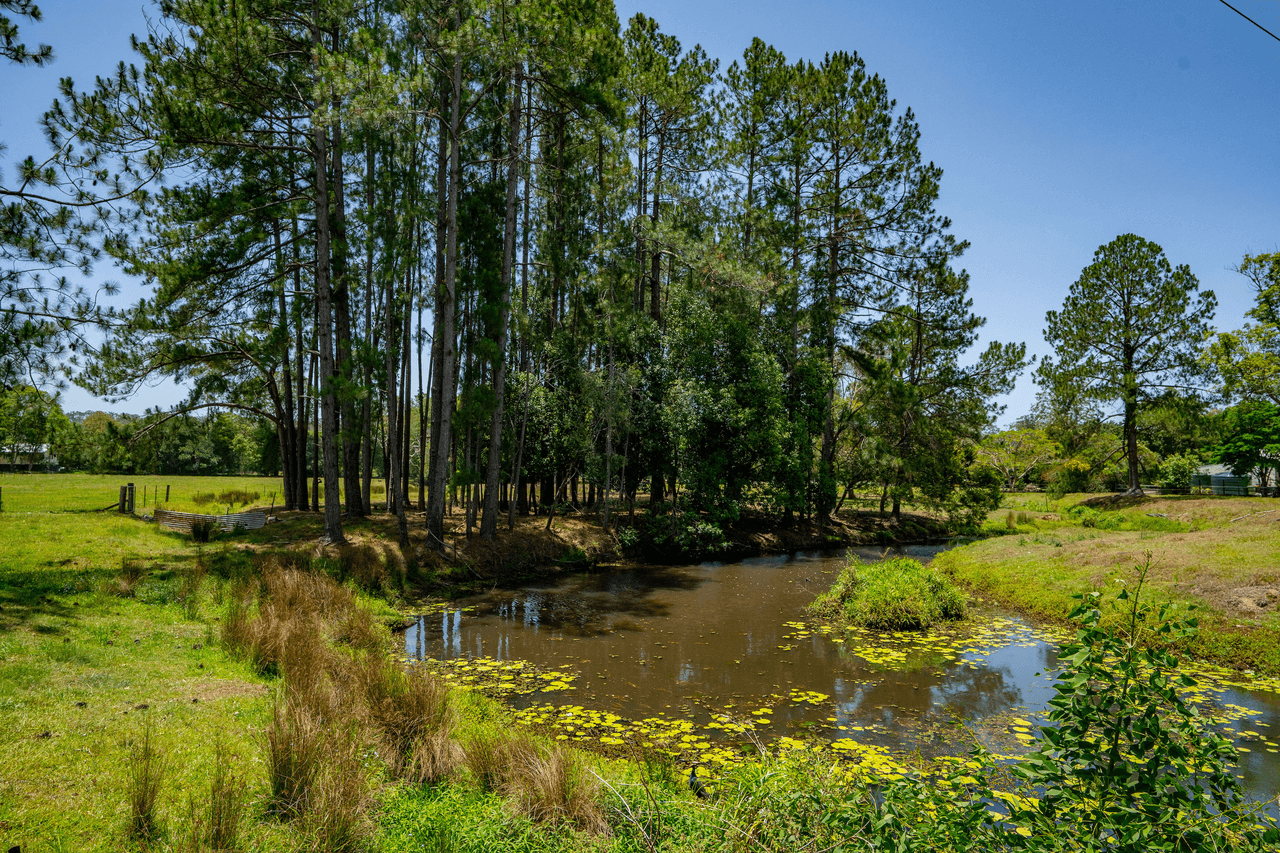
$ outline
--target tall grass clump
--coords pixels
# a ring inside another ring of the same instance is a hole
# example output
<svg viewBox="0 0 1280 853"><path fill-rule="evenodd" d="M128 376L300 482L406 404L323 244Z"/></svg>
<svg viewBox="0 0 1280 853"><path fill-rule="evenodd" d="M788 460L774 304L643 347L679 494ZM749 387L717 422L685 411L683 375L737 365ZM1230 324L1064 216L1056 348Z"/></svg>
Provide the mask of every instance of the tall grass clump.
<svg viewBox="0 0 1280 853"><path fill-rule="evenodd" d="M842 617L854 625L877 630L924 630L941 621L964 618L965 600L963 593L945 576L913 559L901 557L865 565L851 556L834 585L814 602L811 609L822 615Z"/></svg>
<svg viewBox="0 0 1280 853"><path fill-rule="evenodd" d="M503 733L484 732L473 736L466 743L464 749L464 761L475 785L485 792L499 792L504 790L507 780L516 768L521 767L537 748L527 739Z"/></svg>
<svg viewBox="0 0 1280 853"><path fill-rule="evenodd" d="M132 747L129 763L129 798L130 814L129 835L136 839L145 840L153 837L157 829L157 819L156 808L166 767L162 756L154 741L151 723L149 719L144 725L141 740Z"/></svg>
<svg viewBox="0 0 1280 853"><path fill-rule="evenodd" d="M213 538L218 528L217 522L210 520L197 520L192 522L190 529L190 537L193 542L201 544L209 543Z"/></svg>
<svg viewBox="0 0 1280 853"><path fill-rule="evenodd" d="M208 808L199 807L194 796L189 799L189 835L185 849L191 853L206 851L234 851L240 849L240 831L245 812L247 786L245 780L235 773L232 763L232 755L224 744L215 744L214 768L210 783Z"/></svg>
<svg viewBox="0 0 1280 853"><path fill-rule="evenodd" d="M462 764L463 752L453 737L457 716L448 686L432 674L418 670L405 671L377 651L365 656L357 674L369 721L376 732L390 773L395 777L418 783L435 783L450 777Z"/></svg>
<svg viewBox="0 0 1280 853"><path fill-rule="evenodd" d="M353 580L360 588L370 592L377 592L385 586L389 578L386 564L377 550L370 545L361 543L343 546L338 552L338 572L340 581Z"/></svg>
<svg viewBox="0 0 1280 853"><path fill-rule="evenodd" d="M540 747L529 754L512 769L505 786L508 799L514 811L540 823L567 823L583 831L597 834L604 833L608 827L599 799L601 785L599 779L586 768L578 754L558 745Z"/></svg>
<svg viewBox="0 0 1280 853"><path fill-rule="evenodd" d="M271 811L287 819L300 817L311 802L326 756L326 747L323 727L302 701L291 697L277 698L265 731L267 774L271 790L269 803Z"/></svg>
<svg viewBox="0 0 1280 853"><path fill-rule="evenodd" d="M138 586L146 574L146 567L142 559L126 557L122 558L120 570L115 576L103 581L101 585L101 593L124 598L133 597Z"/></svg>
<svg viewBox="0 0 1280 853"><path fill-rule="evenodd" d="M529 738L500 732L484 732L472 737L465 745L465 762L475 784L484 791L497 793L505 797L513 811L539 823L568 824L586 832L603 833L608 828L600 802L601 782L582 762L578 753L558 745L539 745Z"/></svg>
<svg viewBox="0 0 1280 853"><path fill-rule="evenodd" d="M199 559L187 571L183 573L177 594L177 598L182 605L186 614L189 619L195 619L198 615L200 592L207 574L207 566L204 560Z"/></svg>
<svg viewBox="0 0 1280 853"><path fill-rule="evenodd" d="M220 504L231 505L236 504L243 506L256 501L261 497L260 492L255 491L251 492L243 489L234 489L221 492L216 499Z"/></svg>
<svg viewBox="0 0 1280 853"><path fill-rule="evenodd" d="M325 764L316 778L311 801L302 822L317 848L328 853L354 853L366 848L365 842L369 827L366 818L368 803L368 788L364 771L356 745L350 738L331 741Z"/></svg>

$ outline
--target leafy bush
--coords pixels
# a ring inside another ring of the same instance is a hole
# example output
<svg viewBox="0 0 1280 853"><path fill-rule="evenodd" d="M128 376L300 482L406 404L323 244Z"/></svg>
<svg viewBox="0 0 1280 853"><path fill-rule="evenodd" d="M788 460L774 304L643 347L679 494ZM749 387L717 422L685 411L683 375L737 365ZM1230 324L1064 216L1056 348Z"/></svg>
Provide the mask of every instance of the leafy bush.
<svg viewBox="0 0 1280 853"><path fill-rule="evenodd" d="M617 530L617 537L619 545L624 549L630 548L637 544L639 540L639 533L634 527L619 527Z"/></svg>
<svg viewBox="0 0 1280 853"><path fill-rule="evenodd" d="M1022 758L1014 769L1039 796L1017 801L1010 819L1029 839L1059 837L1066 826L1091 842L1084 849L1143 850L1266 849L1280 841L1274 822L1249 822L1244 797L1232 768L1238 757L1230 740L1215 730L1181 694L1196 682L1179 671L1179 662L1169 651L1149 649L1148 639L1191 638L1198 631L1195 619L1176 616L1168 603L1157 609L1140 601L1150 562L1149 553L1132 594L1124 590L1111 605L1121 618L1118 632L1101 628L1100 593L1080 594L1071 618L1080 625L1076 638L1061 649L1059 659L1062 663L1048 717L1049 725L1041 728L1044 747Z"/></svg>
<svg viewBox="0 0 1280 853"><path fill-rule="evenodd" d="M1068 517L1079 522L1083 527L1107 530L1118 530L1124 525L1124 517L1118 513L1104 513L1089 507L1077 505L1066 512Z"/></svg>
<svg viewBox="0 0 1280 853"><path fill-rule="evenodd" d="M856 625L877 630L923 630L940 621L961 619L965 614L965 596L945 575L910 558L898 558L870 564L862 564L852 555L833 587L814 601L813 610L828 615L839 615Z"/></svg>
<svg viewBox="0 0 1280 853"><path fill-rule="evenodd" d="M1169 493L1186 494L1190 492L1191 477L1198 472L1200 464L1197 458L1181 455L1173 455L1166 458L1160 465L1158 480L1157 484L1162 492Z"/></svg>
<svg viewBox="0 0 1280 853"><path fill-rule="evenodd" d="M657 511L648 516L645 529L648 539L656 546L677 550L683 554L692 555L714 554L728 550L729 543L720 526L695 512L671 512L670 504L658 504Z"/></svg>

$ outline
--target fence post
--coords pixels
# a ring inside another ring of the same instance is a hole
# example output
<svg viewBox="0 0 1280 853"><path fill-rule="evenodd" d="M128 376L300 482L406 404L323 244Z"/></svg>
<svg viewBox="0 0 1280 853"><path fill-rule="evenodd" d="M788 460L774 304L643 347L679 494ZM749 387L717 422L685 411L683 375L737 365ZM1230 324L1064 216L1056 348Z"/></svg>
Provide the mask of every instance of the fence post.
<svg viewBox="0 0 1280 853"><path fill-rule="evenodd" d="M119 491L119 495L118 512L124 515L127 511L127 486L121 484Z"/></svg>
<svg viewBox="0 0 1280 853"><path fill-rule="evenodd" d="M135 507L136 494L135 491L135 484L129 482L127 485L128 514L133 514Z"/></svg>
<svg viewBox="0 0 1280 853"><path fill-rule="evenodd" d="M170 486L166 484L166 492L165 503L167 504L170 499Z"/></svg>
<svg viewBox="0 0 1280 853"><path fill-rule="evenodd" d="M0 486L0 512L3 512L3 490Z"/></svg>

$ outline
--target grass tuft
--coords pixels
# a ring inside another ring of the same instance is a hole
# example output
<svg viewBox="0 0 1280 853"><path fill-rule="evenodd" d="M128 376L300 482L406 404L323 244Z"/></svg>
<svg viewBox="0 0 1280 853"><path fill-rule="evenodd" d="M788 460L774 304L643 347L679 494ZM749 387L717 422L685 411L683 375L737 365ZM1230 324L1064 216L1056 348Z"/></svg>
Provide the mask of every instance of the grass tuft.
<svg viewBox="0 0 1280 853"><path fill-rule="evenodd" d="M418 783L437 783L453 775L463 762L462 751L453 737L457 717L448 686L432 674L419 670L406 672L379 653L368 653L357 674L366 706L368 719L377 733L390 773L395 777Z"/></svg>
<svg viewBox="0 0 1280 853"><path fill-rule="evenodd" d="M288 696L276 699L271 718L265 730L267 773L270 786L269 810L285 818L292 819L302 816L310 803L326 758L326 747L323 728L301 701Z"/></svg>
<svg viewBox="0 0 1280 853"><path fill-rule="evenodd" d="M197 520L192 522L190 529L190 536L192 541L196 543L209 543L213 538L218 528L217 523L211 520Z"/></svg>
<svg viewBox="0 0 1280 853"><path fill-rule="evenodd" d="M510 771L505 786L508 799L514 811L540 823L567 823L585 832L601 834L607 831L608 825L599 801L600 781L583 766L578 754L557 745L539 748L528 753Z"/></svg>
<svg viewBox="0 0 1280 853"><path fill-rule="evenodd" d="M122 559L120 571L113 577L103 581L101 587L102 593L123 598L132 598L135 594L138 586L146 575L146 564L140 559L127 557Z"/></svg>
<svg viewBox="0 0 1280 853"><path fill-rule="evenodd" d="M821 595L812 606L813 611L830 616L841 616L855 625L876 630L923 630L940 621L961 619L965 613L965 596L945 575L910 558L898 558L870 564L861 564L855 556L851 558L831 589Z"/></svg>
<svg viewBox="0 0 1280 853"><path fill-rule="evenodd" d="M215 746L214 766L210 784L208 808L203 809L198 806L194 795L189 800L189 832L185 848L190 853L202 853L206 851L234 851L240 848L240 832L245 813L247 783L233 771L231 751L219 741Z"/></svg>
<svg viewBox="0 0 1280 853"><path fill-rule="evenodd" d="M464 750L464 761L475 783L482 791L495 792L504 790L507 780L515 768L521 767L537 748L529 740L504 734L483 733L472 737L466 744Z"/></svg>
<svg viewBox="0 0 1280 853"><path fill-rule="evenodd" d="M338 553L338 566L339 578L344 581L348 579L352 580L362 589L373 592L383 589L389 578L386 564L377 550L369 544L360 543L343 546Z"/></svg>
<svg viewBox="0 0 1280 853"><path fill-rule="evenodd" d="M130 812L129 835L135 839L148 840L155 836L158 826L156 809L165 771L164 761L154 741L151 723L149 719L144 725L140 743L135 744L130 754L129 769L129 800Z"/></svg>
<svg viewBox="0 0 1280 853"><path fill-rule="evenodd" d="M352 853L364 849L369 830L367 818L368 792L364 769L354 742L349 739L330 738L327 757L322 770L316 778L311 800L305 812L303 823L318 849L330 853Z"/></svg>

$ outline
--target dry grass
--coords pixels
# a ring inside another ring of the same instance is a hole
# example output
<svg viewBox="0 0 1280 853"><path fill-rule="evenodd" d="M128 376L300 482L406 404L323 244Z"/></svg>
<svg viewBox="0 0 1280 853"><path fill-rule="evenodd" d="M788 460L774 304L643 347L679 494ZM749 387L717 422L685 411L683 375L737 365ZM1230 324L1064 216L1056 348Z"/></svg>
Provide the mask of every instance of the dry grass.
<svg viewBox="0 0 1280 853"><path fill-rule="evenodd" d="M100 591L104 594L125 598L132 598L138 586L145 577L147 572L144 560L126 557L121 560L121 569L115 577L102 581Z"/></svg>
<svg viewBox="0 0 1280 853"><path fill-rule="evenodd" d="M294 666L323 667L323 662L309 659L324 649L330 623L357 620L354 597L325 574L281 568L269 561L257 587L257 611L252 615L253 583L249 581L238 584L233 588L222 630L223 644L230 650L250 660L259 671L265 674L280 673L288 664L286 657L295 656ZM368 631L376 631L370 623Z"/></svg>
<svg viewBox="0 0 1280 853"><path fill-rule="evenodd" d="M377 623L367 609L358 606L336 621L334 639L355 649L371 652L384 648L389 644L390 637L385 627Z"/></svg>
<svg viewBox="0 0 1280 853"><path fill-rule="evenodd" d="M476 785L483 791L496 792L504 790L508 779L514 767L521 766L536 749L530 740L505 734L482 733L473 737L466 742L464 749L464 761Z"/></svg>
<svg viewBox="0 0 1280 853"><path fill-rule="evenodd" d="M369 798L365 772L355 742L350 738L339 735L328 738L328 753L321 771L314 781L311 800L304 814L303 824L319 849L331 853L353 853L363 848L368 831L367 811Z"/></svg>
<svg viewBox="0 0 1280 853"><path fill-rule="evenodd" d="M570 824L585 832L601 834L607 831L608 825L599 801L600 781L583 766L578 753L557 745L538 748L527 754L512 767L505 785L505 792L514 810L537 822Z"/></svg>
<svg viewBox="0 0 1280 853"><path fill-rule="evenodd" d="M272 716L265 731L267 770L270 787L270 810L286 818L293 819L303 815L311 801L326 758L326 746L323 725L311 713L304 703L290 697L277 700L272 710Z"/></svg>
<svg viewBox="0 0 1280 853"><path fill-rule="evenodd" d="M368 653L356 674L366 708L367 718L376 732L390 772L395 777L418 783L435 783L452 776L462 763L462 751L453 738L457 717L448 686L430 673L420 670L404 671L381 654Z"/></svg>
<svg viewBox="0 0 1280 853"><path fill-rule="evenodd" d="M156 809L165 772L165 763L154 741L149 719L144 726L140 742L135 744L130 754L129 793L130 819L129 833L134 839L147 840L154 836L158 827Z"/></svg>
<svg viewBox="0 0 1280 853"><path fill-rule="evenodd" d="M376 548L366 543L357 543L341 547L338 552L338 562L339 576L341 580L351 579L361 588L368 591L378 591L385 587L389 579L386 564Z"/></svg>
<svg viewBox="0 0 1280 853"><path fill-rule="evenodd" d="M496 792L505 796L513 810L537 822L572 825L581 830L597 834L606 832L608 827L599 799L600 781L584 766L578 753L558 745L540 746L528 738L500 733L482 733L469 740L465 747L465 762L474 782L481 790Z"/></svg>

